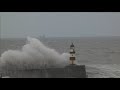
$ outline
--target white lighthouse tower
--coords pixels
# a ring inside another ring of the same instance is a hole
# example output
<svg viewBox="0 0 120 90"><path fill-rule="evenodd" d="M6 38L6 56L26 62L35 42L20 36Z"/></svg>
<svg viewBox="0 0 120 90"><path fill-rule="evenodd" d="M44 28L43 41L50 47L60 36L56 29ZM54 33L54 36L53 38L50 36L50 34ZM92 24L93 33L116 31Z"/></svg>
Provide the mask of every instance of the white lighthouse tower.
<svg viewBox="0 0 120 90"><path fill-rule="evenodd" d="M75 65L75 59L76 61L75 52L75 47L73 43L70 45L70 63L71 65Z"/></svg>

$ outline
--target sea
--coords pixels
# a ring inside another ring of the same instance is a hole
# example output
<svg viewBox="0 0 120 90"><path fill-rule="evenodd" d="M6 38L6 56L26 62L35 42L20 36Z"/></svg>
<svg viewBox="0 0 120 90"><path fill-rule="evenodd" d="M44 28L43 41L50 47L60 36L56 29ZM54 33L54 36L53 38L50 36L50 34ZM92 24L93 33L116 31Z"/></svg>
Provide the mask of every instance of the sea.
<svg viewBox="0 0 120 90"><path fill-rule="evenodd" d="M38 38L42 43L49 47L54 49L58 52L62 54L62 53L69 52L70 47L71 43L74 43L76 52L76 59L80 65L86 65L86 69L88 77L89 78L120 78L120 36L115 36L111 37L50 37ZM8 50L14 50L21 49L24 44L25 46L26 42L26 38L23 39L19 38L5 38L0 40L0 57L2 53Z"/></svg>

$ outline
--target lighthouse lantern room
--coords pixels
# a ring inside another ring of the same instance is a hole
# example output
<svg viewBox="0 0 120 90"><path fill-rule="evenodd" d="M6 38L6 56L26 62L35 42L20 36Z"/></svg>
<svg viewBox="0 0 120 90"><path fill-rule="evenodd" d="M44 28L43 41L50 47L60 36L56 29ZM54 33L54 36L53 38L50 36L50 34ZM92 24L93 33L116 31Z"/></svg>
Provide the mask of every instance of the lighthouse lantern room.
<svg viewBox="0 0 120 90"><path fill-rule="evenodd" d="M71 65L75 65L75 59L76 61L75 52L75 47L73 43L70 45L70 63Z"/></svg>

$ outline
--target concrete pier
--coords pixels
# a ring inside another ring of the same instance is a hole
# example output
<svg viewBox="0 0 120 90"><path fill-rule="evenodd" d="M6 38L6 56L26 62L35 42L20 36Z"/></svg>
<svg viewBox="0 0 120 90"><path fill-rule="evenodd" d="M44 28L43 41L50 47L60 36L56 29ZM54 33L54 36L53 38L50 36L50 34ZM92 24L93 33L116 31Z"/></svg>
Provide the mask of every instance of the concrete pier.
<svg viewBox="0 0 120 90"><path fill-rule="evenodd" d="M65 68L56 68L58 67L54 68L56 67L52 68L54 67L50 68L51 67L47 68L49 67L42 69L36 69L22 70L12 71L8 73L7 72L7 76L8 76L12 78L87 78L85 65L69 65L67 66L63 67Z"/></svg>

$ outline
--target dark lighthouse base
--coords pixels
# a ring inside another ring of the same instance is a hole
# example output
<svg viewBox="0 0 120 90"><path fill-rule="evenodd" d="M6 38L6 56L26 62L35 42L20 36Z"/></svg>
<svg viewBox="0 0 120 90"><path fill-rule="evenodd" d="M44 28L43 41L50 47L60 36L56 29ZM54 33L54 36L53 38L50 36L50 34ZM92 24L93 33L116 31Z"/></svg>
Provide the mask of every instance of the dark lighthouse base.
<svg viewBox="0 0 120 90"><path fill-rule="evenodd" d="M77 65L73 64L75 65L70 65L65 67L65 68L67 72L65 73L67 73L67 77L80 78L87 78L86 72L86 68L85 65Z"/></svg>
<svg viewBox="0 0 120 90"><path fill-rule="evenodd" d="M85 65L70 65L68 66L67 66L63 68L52 68L50 69L51 68L47 69L47 70L49 78L87 78Z"/></svg>

